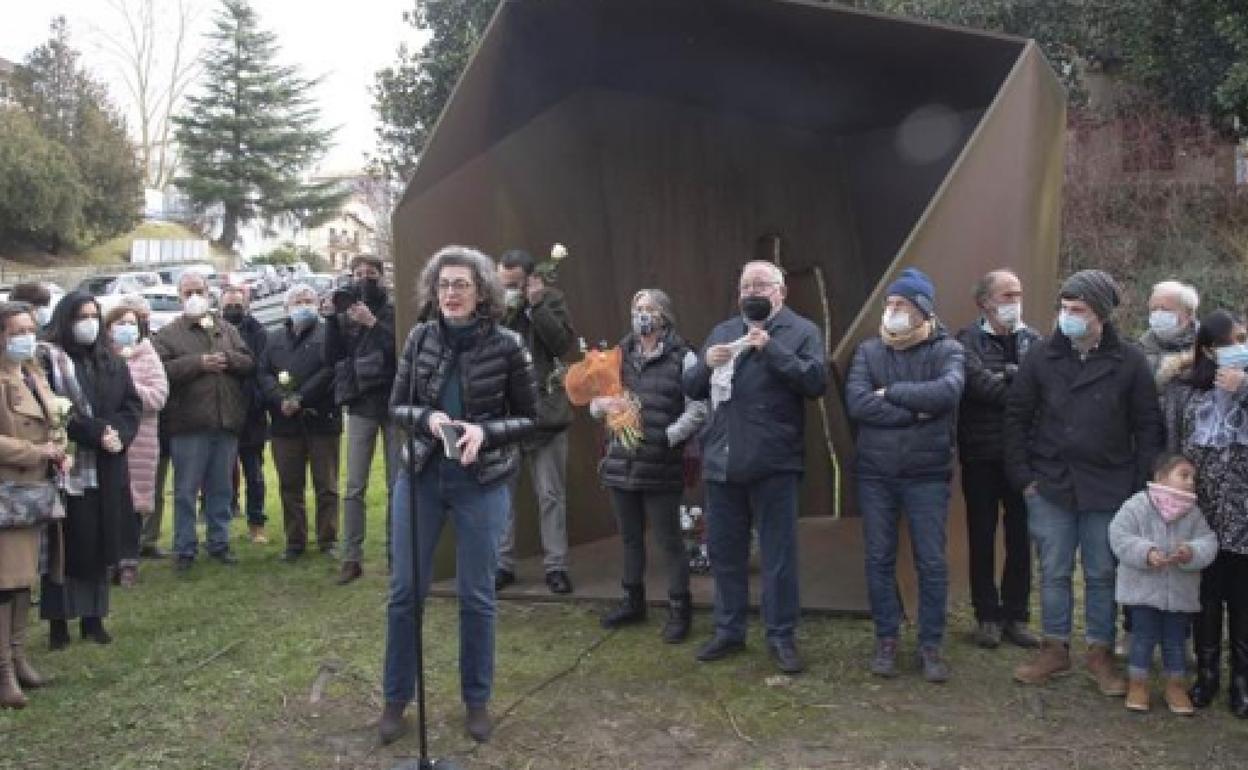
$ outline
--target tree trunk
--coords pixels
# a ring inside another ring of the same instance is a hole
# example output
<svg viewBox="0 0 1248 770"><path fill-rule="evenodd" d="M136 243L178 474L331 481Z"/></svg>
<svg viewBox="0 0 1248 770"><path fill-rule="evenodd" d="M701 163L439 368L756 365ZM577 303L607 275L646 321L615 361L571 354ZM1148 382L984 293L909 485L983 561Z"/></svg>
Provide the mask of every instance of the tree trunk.
<svg viewBox="0 0 1248 770"><path fill-rule="evenodd" d="M234 244L238 237L238 218L237 213L231 211L227 207L223 219L221 236L217 241L218 245L224 248L233 251Z"/></svg>

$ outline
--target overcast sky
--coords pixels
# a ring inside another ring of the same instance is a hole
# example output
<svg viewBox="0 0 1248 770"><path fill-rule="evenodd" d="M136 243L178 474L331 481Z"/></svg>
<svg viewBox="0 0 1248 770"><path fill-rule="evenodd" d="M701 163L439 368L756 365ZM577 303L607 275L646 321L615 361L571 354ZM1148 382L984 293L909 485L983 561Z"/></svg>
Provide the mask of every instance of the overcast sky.
<svg viewBox="0 0 1248 770"><path fill-rule="evenodd" d="M402 41L415 48L422 41L413 28L402 21L402 11L415 5L413 0L251 0L263 28L276 33L281 50L280 62L297 65L305 76L325 75L316 95L325 124L339 126L335 145L321 168L330 172L362 167L363 153L373 150L375 121L369 92L375 71L395 61L397 48ZM0 15L0 57L19 63L32 49L47 40L51 18L59 14L67 17L74 46L82 52L84 64L106 82L117 104L128 106L129 99L115 64L101 44L101 31L118 30L120 17L107 0L2 0ZM201 30L208 29L219 5L218 0L189 0L199 8L198 24ZM157 8L176 6L175 0L157 0Z"/></svg>

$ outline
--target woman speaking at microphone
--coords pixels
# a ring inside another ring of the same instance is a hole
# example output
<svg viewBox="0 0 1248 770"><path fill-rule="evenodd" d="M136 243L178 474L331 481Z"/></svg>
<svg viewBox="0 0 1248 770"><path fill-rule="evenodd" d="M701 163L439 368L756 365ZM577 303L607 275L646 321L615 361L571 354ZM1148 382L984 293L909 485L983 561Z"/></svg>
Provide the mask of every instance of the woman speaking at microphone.
<svg viewBox="0 0 1248 770"><path fill-rule="evenodd" d="M391 575L383 685L386 704L378 726L382 743L390 743L403 733L403 710L413 698L416 674L416 625L430 582L433 554L444 524L450 519L456 534L457 590L460 613L460 678L468 732L475 741L487 741L493 727L488 711L494 669L495 575L499 539L509 506L508 481L518 468L518 442L535 429L537 390L531 358L519 337L497 324L504 310L503 289L490 258L475 249L448 245L432 256L420 275L418 305L425 320L412 328L400 358L389 407L394 424L405 431L405 461L394 488L392 520L393 566ZM413 523L418 534L418 553L413 553ZM420 569L418 585L413 572L413 559Z"/></svg>

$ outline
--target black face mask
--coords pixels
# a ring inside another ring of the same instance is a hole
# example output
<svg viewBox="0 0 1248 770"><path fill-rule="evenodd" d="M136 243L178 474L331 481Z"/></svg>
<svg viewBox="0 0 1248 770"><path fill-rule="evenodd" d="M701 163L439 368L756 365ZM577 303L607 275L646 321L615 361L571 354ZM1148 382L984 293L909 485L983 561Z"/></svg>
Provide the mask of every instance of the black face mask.
<svg viewBox="0 0 1248 770"><path fill-rule="evenodd" d="M242 322L244 318L244 312L242 306L236 305L227 305L222 312L222 316L231 323L236 325Z"/></svg>
<svg viewBox="0 0 1248 770"><path fill-rule="evenodd" d="M750 296L743 298L740 302L740 307L742 314L748 321L755 322L761 322L766 320L772 313L772 306L771 302L768 298L759 296Z"/></svg>
<svg viewBox="0 0 1248 770"><path fill-rule="evenodd" d="M361 296L366 304L377 304L384 301L386 297L386 292L378 279L372 278L364 278L357 282Z"/></svg>

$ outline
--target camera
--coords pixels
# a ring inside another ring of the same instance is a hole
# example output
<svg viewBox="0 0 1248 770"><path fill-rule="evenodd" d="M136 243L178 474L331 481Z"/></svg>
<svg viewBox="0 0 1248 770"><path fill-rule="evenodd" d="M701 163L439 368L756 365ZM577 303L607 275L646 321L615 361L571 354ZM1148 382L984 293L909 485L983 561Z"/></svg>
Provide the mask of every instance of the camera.
<svg viewBox="0 0 1248 770"><path fill-rule="evenodd" d="M335 313L344 313L352 306L356 303L364 301L363 293L358 285L354 283L349 283L334 290L331 295L331 300Z"/></svg>

